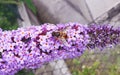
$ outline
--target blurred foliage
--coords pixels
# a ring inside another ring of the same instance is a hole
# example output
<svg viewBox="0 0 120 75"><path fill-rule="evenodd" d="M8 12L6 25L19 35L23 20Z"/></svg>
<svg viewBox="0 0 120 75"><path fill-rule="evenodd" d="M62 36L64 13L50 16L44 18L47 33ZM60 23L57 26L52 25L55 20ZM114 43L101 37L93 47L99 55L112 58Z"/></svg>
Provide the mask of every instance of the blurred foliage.
<svg viewBox="0 0 120 75"><path fill-rule="evenodd" d="M106 53L104 53L105 51L100 51L100 52L96 54L87 50L86 51L80 58L73 59L71 62L71 59L68 63L67 61L68 66L70 61L70 65L75 65L70 67L70 72L71 70L72 75L120 75L120 46L115 47L117 48L107 50L106 49Z"/></svg>
<svg viewBox="0 0 120 75"><path fill-rule="evenodd" d="M0 4L14 4L18 5L20 3L16 0L0 0Z"/></svg>
<svg viewBox="0 0 120 75"><path fill-rule="evenodd" d="M76 59L73 59L73 63L77 65L81 64L79 63L81 62Z"/></svg>
<svg viewBox="0 0 120 75"><path fill-rule="evenodd" d="M0 3L0 28L2 28L4 30L10 30L18 28L17 19L16 15L14 15L13 11L9 8L8 7L9 4L7 3ZM13 3L12 5L14 5Z"/></svg>
<svg viewBox="0 0 120 75"><path fill-rule="evenodd" d="M29 9L30 8L33 12L35 15L36 13L36 9L32 2L32 0L0 0L0 28L2 28L4 30L8 30L17 29L18 28L17 19L18 17L18 19L23 20L20 16L17 8L17 5L19 5L21 1L25 2Z"/></svg>
<svg viewBox="0 0 120 75"><path fill-rule="evenodd" d="M33 71L31 70L21 69L23 70L21 70L16 74L14 75L34 75Z"/></svg>
<svg viewBox="0 0 120 75"><path fill-rule="evenodd" d="M98 68L100 64L101 63L97 61L95 62L90 66L83 65L82 68L81 72L79 69L77 69L71 73L74 75L97 75L97 68ZM77 60L76 63L77 64L78 64Z"/></svg>
<svg viewBox="0 0 120 75"><path fill-rule="evenodd" d="M31 10L35 15L37 11L37 10L33 3L32 4L32 0L20 0L22 1L27 5L30 10L31 8Z"/></svg>

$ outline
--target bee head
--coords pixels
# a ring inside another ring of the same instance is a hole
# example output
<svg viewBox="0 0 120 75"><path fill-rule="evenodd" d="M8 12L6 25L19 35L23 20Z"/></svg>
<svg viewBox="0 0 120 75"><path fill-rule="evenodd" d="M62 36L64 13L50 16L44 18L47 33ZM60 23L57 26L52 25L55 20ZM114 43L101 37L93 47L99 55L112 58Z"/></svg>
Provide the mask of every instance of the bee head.
<svg viewBox="0 0 120 75"><path fill-rule="evenodd" d="M55 37L59 37L60 36L60 32L52 32L52 36Z"/></svg>

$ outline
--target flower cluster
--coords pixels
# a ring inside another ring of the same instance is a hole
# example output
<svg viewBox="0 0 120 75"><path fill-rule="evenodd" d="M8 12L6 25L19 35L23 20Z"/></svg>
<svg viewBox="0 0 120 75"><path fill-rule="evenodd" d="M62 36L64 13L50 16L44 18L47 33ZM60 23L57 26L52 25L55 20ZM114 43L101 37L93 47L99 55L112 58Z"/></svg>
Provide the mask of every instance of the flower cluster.
<svg viewBox="0 0 120 75"><path fill-rule="evenodd" d="M87 48L93 49L97 47L98 48L102 48L115 44L119 44L120 42L120 28L115 29L113 26L108 26L106 25L102 26L98 25L84 26L78 23L69 23L65 24L56 24L58 25L50 24L44 24L40 26L33 26L26 28L18 28L17 30L7 31L3 31L0 29L0 71L0 75L13 75L18 71L25 68L26 69L32 68L32 69L40 67L43 64L50 61L62 59L73 58L77 57L83 54L84 50Z"/></svg>
<svg viewBox="0 0 120 75"><path fill-rule="evenodd" d="M87 26L84 26L78 23L70 23L66 24L56 24L58 25L50 24L44 24L40 26L34 26L26 28L19 28L16 30L8 31L4 31L0 30L0 68L0 75L13 75L18 71L24 68L28 69L31 68L37 68L39 67L46 62L48 62L54 60L64 59L77 57L81 55L84 51L90 40L89 38L90 38L88 33L87 30L88 30ZM56 34L53 34L54 33Z"/></svg>
<svg viewBox="0 0 120 75"><path fill-rule="evenodd" d="M117 28L112 27L114 26L106 25L93 25L89 26L87 31L89 35L90 39L89 37L90 40L88 44L87 43L87 47L92 49L96 48L103 49L106 47L113 47L113 45L117 45L120 44L120 28L119 27Z"/></svg>

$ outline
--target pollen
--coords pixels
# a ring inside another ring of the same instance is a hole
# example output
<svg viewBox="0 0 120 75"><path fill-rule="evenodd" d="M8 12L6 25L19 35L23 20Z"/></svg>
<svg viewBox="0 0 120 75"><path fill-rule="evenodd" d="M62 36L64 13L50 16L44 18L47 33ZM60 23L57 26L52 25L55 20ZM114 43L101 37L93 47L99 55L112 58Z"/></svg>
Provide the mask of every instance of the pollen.
<svg viewBox="0 0 120 75"><path fill-rule="evenodd" d="M21 33L24 34L24 32Z"/></svg>

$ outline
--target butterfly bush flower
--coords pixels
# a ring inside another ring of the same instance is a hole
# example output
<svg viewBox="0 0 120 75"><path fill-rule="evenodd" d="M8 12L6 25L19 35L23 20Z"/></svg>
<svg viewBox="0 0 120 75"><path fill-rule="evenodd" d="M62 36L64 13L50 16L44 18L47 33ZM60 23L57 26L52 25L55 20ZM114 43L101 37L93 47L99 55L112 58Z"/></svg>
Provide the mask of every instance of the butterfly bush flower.
<svg viewBox="0 0 120 75"><path fill-rule="evenodd" d="M90 48L92 49L96 47L104 47L108 45L114 44L118 44L120 41L120 33L119 35L120 29L114 29L110 26L95 26L95 25L88 27L84 25L82 25L78 23L68 23L66 24L56 24L58 25L50 24L44 24L40 26L33 26L26 28L18 28L17 30L7 31L3 31L0 29L0 71L0 75L13 75L20 70L26 68L24 69L28 69L33 68L31 69L37 68L41 66L45 63L48 62L55 60L71 58L75 58L76 57L81 56L86 48ZM55 34L53 35L54 32L58 32L55 36Z"/></svg>
<svg viewBox="0 0 120 75"><path fill-rule="evenodd" d="M89 44L88 42L87 47L91 48L92 49L97 48L104 49L106 47L113 47L115 45L120 44L120 28L119 27L117 28L113 28L113 26L107 25L92 25L90 26L89 26L87 31L90 37L89 40L90 38Z"/></svg>

